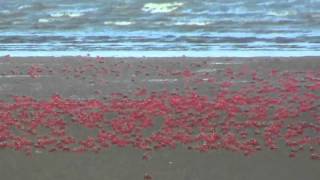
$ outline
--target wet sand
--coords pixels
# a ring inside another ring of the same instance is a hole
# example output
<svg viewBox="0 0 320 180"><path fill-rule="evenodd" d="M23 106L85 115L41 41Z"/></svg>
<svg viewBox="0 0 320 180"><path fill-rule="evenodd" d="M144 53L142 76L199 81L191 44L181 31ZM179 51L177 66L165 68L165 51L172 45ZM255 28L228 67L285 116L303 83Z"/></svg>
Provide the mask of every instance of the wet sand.
<svg viewBox="0 0 320 180"><path fill-rule="evenodd" d="M0 58L0 97L5 98L9 95L22 95L43 98L49 97L54 93L60 94L67 98L96 98L93 92L96 90L102 90L106 96L111 92L129 93L142 86L146 86L152 90L158 90L162 88L161 84L168 82L171 89L178 88L182 89L182 79L169 74L187 69L196 74L205 73L214 76L223 82L224 77L223 73L226 68L231 68L236 71L244 67L249 69L258 71L262 70L269 71L275 68L281 71L303 71L307 69L314 70L319 69L320 63L320 57L288 58L265 58L261 57L257 58L189 58L185 57L179 58L101 58L101 59L86 57L66 57L62 58L50 57L28 57L24 58L18 57L12 58ZM32 78L27 73L31 66L37 66L43 71L36 79ZM101 75L97 75L96 69L102 66L107 67L109 72L102 74L105 72L97 72ZM158 74L163 71L165 75ZM61 69L67 69L63 73Z"/></svg>
<svg viewBox="0 0 320 180"><path fill-rule="evenodd" d="M320 178L319 161L310 160L307 155L301 154L292 159L288 157L288 153L285 148L281 148L276 152L266 150L248 157L238 153L219 151L204 153L190 151L184 148L179 147L175 150L164 150L154 153L149 161L142 160L142 152L129 148L112 148L97 154L91 153L79 154L58 152L54 153L36 153L29 157L22 153L11 150L0 150L0 171L2 179L49 180L53 179L66 180L75 179L79 180L96 179L115 180L142 179L145 173L150 174L154 179L165 180L207 180L211 179L228 180L281 180L285 179L296 180L306 179L315 180ZM196 73L206 72L214 74L218 79L223 80L224 76L220 73L230 67L235 70L239 69L245 66L251 69L264 69L269 70L276 68L280 71L303 71L307 69L320 70L320 57L290 58L103 58L98 61L94 58L85 57L81 58L70 57L60 58L46 57L48 58L0 58L0 99L10 101L9 95L20 95L31 96L39 99L48 98L54 93L60 94L64 97L69 98L81 99L108 98L112 92L132 93L139 87L144 86L152 90L164 88L164 81L169 82L167 87L174 89L178 87L183 90L182 79L166 76L165 80L156 70L182 70L187 68ZM74 73L49 73L66 66L74 67L82 67L86 64L89 69L85 77ZM98 67L104 65L121 71L112 73L104 77L95 77L95 71L90 71L90 63ZM47 70L35 78L26 73L31 65L35 65ZM136 72L137 69L144 69L140 72ZM96 93L97 89L103 93Z"/></svg>

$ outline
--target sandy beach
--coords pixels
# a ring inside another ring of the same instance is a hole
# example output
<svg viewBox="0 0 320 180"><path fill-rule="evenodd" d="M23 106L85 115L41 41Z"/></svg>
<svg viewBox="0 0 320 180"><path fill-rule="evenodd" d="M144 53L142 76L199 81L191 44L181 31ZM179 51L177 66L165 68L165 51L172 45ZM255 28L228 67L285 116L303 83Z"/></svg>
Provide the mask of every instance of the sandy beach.
<svg viewBox="0 0 320 180"><path fill-rule="evenodd" d="M111 92L120 91L131 92L140 87L144 84L156 89L160 85L167 80L171 84L181 84L181 79L175 79L174 75L174 71L182 71L185 69L189 69L196 74L207 73L214 76L218 75L218 78L224 78L219 75L227 68L232 68L237 71L244 66L253 70L260 70L269 71L275 68L281 71L303 71L307 69L313 69L317 70L319 67L319 57L270 58L266 57L250 58L189 58L185 57L177 58L110 58L82 57L64 57L60 58L54 57L12 57L8 60L4 57L0 59L1 64L0 69L1 92L0 96L3 98L10 94L31 96L38 97L50 97L53 93L57 93L61 94L65 97L77 97L86 98L95 97L94 91L102 89L105 95ZM27 70L33 66L40 68L43 72L35 79L29 76ZM96 72L95 68L107 68L111 72ZM103 81L107 81L111 84L106 85ZM95 80L95 75L101 79Z"/></svg>
<svg viewBox="0 0 320 180"><path fill-rule="evenodd" d="M283 80L288 77L289 86L287 91L274 90L275 92L283 93L280 97L288 95L295 97L307 93L319 96L319 91L316 86L319 79L320 57L270 58L266 57L248 58L190 58L186 57L174 58L118 58L84 57L1 57L0 61L0 97L1 103L7 105L13 102L11 96L31 97L37 100L50 100L54 94L63 98L77 101L88 100L100 100L105 103L118 96L129 100L142 100L151 97L172 97L171 95L161 96L157 92L165 92L189 97L188 92L193 92L202 97L208 97L210 103L215 101L215 93L222 91L221 87L231 87L226 91L234 93L243 88L249 87L248 92L253 92L255 83L259 87L272 85L278 88ZM22 152L7 148L0 149L0 170L2 178L15 180L26 179L42 180L61 179L59 180L76 179L80 180L93 179L120 180L135 179L144 179L145 174L150 174L154 179L169 180L204 180L208 179L231 180L253 180L257 179L266 180L281 180L285 179L296 180L306 179L315 180L320 177L319 166L319 160L312 160L307 149L298 153L295 158L290 158L284 143L280 143L279 149L273 151L266 148L249 156L245 156L240 152L233 152L219 149L202 153L197 151L191 151L179 144L175 149L165 149L153 152L148 160L142 160L144 151L130 147L112 147L98 153L86 152L81 154L60 151L52 152L45 150L35 149L31 157ZM303 100L314 103L313 109L304 111L299 118L311 118L307 114L319 110L319 100L314 100L308 96ZM70 130L79 136L96 133L96 130L83 132L81 128ZM290 85L291 78L300 85L297 92ZM289 99L283 103L291 105L297 104ZM313 148L319 151L319 144L315 144ZM314 121L315 126L319 126L319 121ZM268 97L274 97L271 92ZM255 104L250 101L251 105Z"/></svg>

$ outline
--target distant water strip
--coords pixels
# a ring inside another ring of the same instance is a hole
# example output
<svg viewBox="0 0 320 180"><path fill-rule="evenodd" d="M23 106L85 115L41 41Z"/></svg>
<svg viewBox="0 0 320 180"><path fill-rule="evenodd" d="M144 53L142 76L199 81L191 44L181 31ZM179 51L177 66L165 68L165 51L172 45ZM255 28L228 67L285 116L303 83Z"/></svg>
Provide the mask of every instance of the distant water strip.
<svg viewBox="0 0 320 180"><path fill-rule="evenodd" d="M226 51L220 50L218 51L0 51L0 57L3 56L9 55L13 57L54 57L77 56L85 56L98 57L96 56L105 57L293 57L320 56L320 51L259 51Z"/></svg>

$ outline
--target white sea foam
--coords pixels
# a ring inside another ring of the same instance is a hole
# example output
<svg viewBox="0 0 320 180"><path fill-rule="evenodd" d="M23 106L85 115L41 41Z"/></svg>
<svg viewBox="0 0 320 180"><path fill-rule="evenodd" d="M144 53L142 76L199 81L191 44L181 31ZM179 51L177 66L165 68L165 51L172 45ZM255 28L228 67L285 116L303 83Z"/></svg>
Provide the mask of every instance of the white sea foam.
<svg viewBox="0 0 320 180"><path fill-rule="evenodd" d="M180 2L174 2L170 3L147 3L143 6L142 10L146 12L155 13L168 13L174 11L180 7L184 5L184 3Z"/></svg>
<svg viewBox="0 0 320 180"><path fill-rule="evenodd" d="M174 25L179 26L186 26L184 25L191 26L205 26L211 24L211 22L207 21L190 21L186 22L178 22L174 23Z"/></svg>
<svg viewBox="0 0 320 180"><path fill-rule="evenodd" d="M122 26L126 26L130 25L135 24L135 22L129 21L105 21L104 24L107 25L113 25Z"/></svg>
<svg viewBox="0 0 320 180"><path fill-rule="evenodd" d="M67 16L68 17L72 17L70 18L75 17L80 17L84 15L85 14L81 12L71 11L64 11L60 12L54 12L50 14L51 17L55 17L55 18Z"/></svg>
<svg viewBox="0 0 320 180"><path fill-rule="evenodd" d="M49 23L53 21L52 19L41 18L37 20L39 21L37 22L42 23Z"/></svg>
<svg viewBox="0 0 320 180"><path fill-rule="evenodd" d="M270 11L266 13L268 14L267 15L279 17L284 17L292 15L296 15L298 13L295 11Z"/></svg>
<svg viewBox="0 0 320 180"><path fill-rule="evenodd" d="M29 5L23 5L21 6L20 6L16 9L20 10L27 9L27 8L31 8L33 6Z"/></svg>
<svg viewBox="0 0 320 180"><path fill-rule="evenodd" d="M64 17L69 17L73 18L80 17L84 15L89 12L92 12L97 10L97 8L87 8L83 9L70 9L54 11L48 14L50 15L50 16L55 18Z"/></svg>
<svg viewBox="0 0 320 180"><path fill-rule="evenodd" d="M277 3L275 1L272 1L268 2L260 2L255 5L262 6L269 6Z"/></svg>
<svg viewBox="0 0 320 180"><path fill-rule="evenodd" d="M51 15L49 16L54 17L60 17L64 16L64 13L62 12L54 12L49 14Z"/></svg>

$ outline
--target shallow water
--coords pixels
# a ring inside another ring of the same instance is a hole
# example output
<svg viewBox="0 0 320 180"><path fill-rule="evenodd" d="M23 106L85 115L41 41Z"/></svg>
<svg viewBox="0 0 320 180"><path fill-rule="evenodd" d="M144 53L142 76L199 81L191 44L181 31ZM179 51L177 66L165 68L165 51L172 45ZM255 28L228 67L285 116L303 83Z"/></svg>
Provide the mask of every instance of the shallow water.
<svg viewBox="0 0 320 180"><path fill-rule="evenodd" d="M229 1L221 0L213 1L209 0L199 1L192 0L180 1L171 1L121 0L110 0L106 1L98 0L93 1L85 0L78 1L62 0L51 1L45 0L30 0L24 1L15 0L11 1L1 1L0 14L0 52L10 51L12 55L19 51L88 51L92 52L99 51L162 51L225 52L262 51L266 54L270 51L278 51L285 53L298 51L302 54L311 55L320 50L320 1L316 0L270 0L261 2L256 0Z"/></svg>

